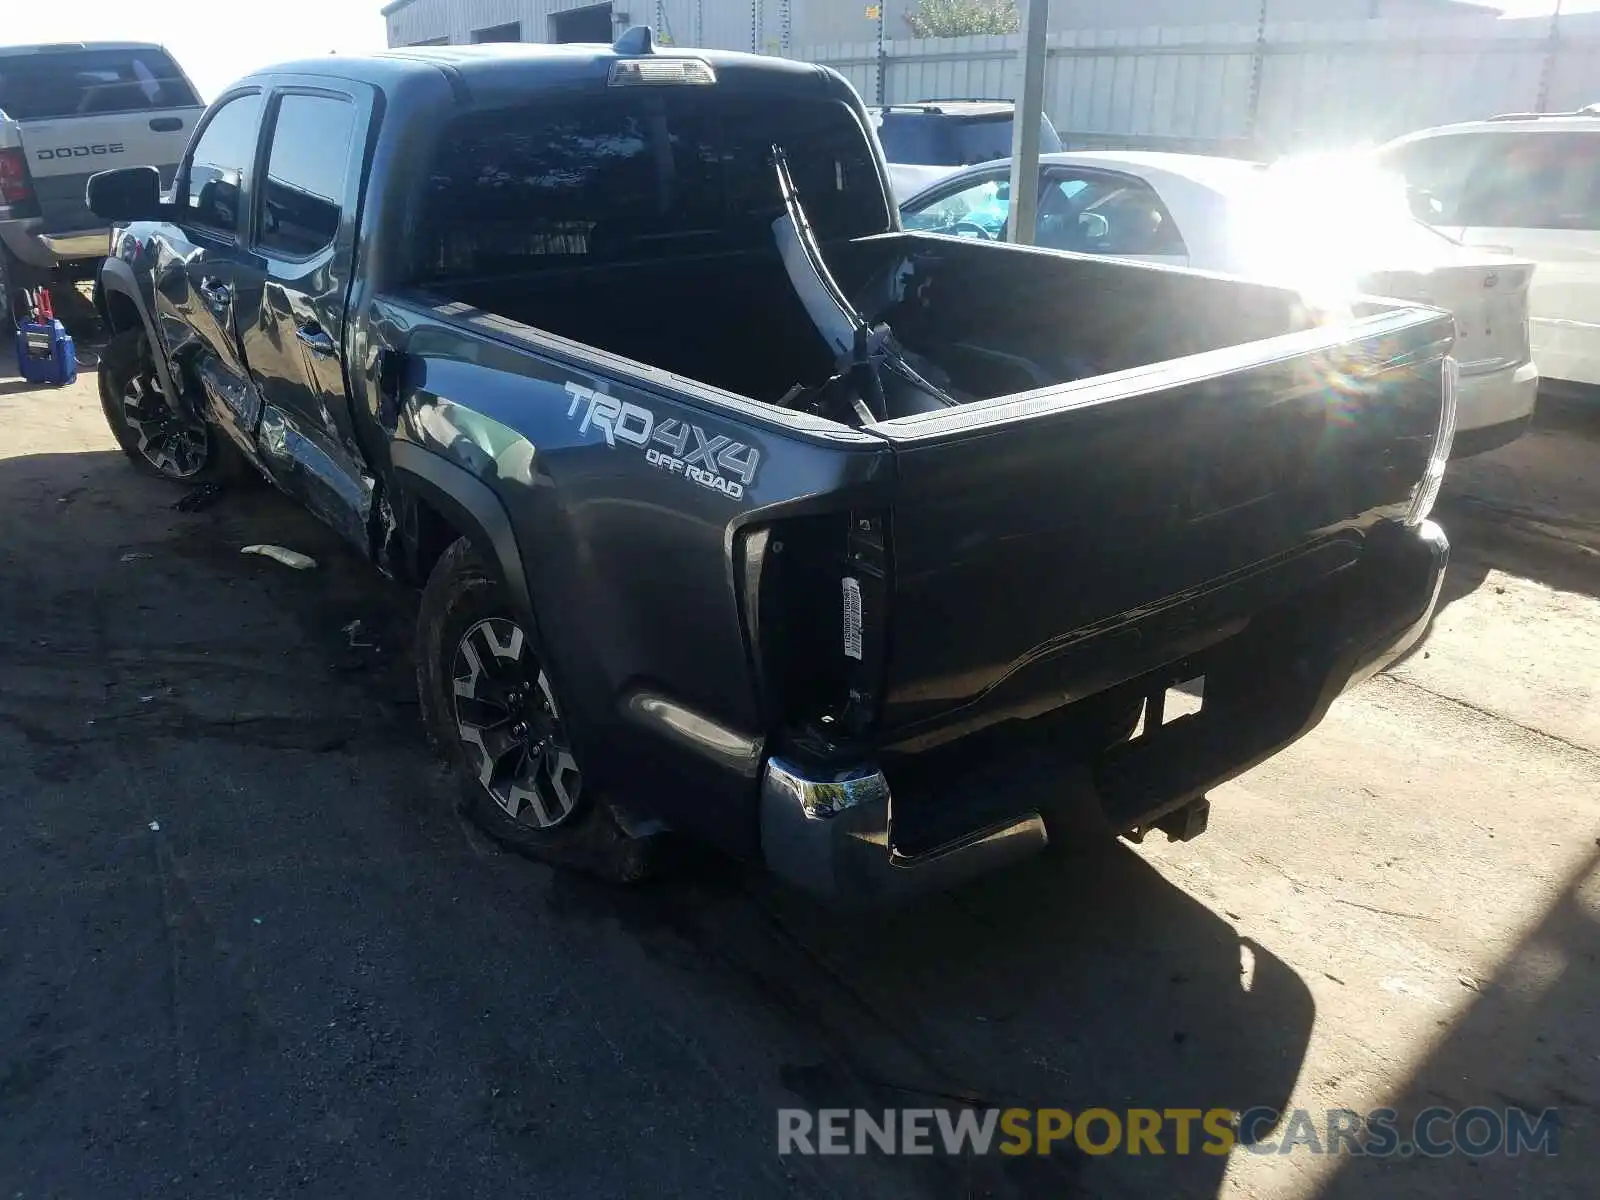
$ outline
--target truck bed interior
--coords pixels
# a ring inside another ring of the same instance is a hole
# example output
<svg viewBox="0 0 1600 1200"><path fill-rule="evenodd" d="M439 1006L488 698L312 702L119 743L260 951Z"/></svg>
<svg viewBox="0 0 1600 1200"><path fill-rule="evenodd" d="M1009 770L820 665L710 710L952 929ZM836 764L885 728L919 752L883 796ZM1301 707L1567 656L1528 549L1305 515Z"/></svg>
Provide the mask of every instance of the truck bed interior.
<svg viewBox="0 0 1600 1200"><path fill-rule="evenodd" d="M871 323L887 322L902 345L939 369L952 395L968 401L1007 395L1281 335L1307 326L1309 319L1291 292L1203 275L1064 254L1017 251L932 235L888 234L824 247L828 265L841 287ZM814 327L774 251L540 270L449 282L449 299L760 401L779 403L800 387L818 387L836 371L834 357Z"/></svg>

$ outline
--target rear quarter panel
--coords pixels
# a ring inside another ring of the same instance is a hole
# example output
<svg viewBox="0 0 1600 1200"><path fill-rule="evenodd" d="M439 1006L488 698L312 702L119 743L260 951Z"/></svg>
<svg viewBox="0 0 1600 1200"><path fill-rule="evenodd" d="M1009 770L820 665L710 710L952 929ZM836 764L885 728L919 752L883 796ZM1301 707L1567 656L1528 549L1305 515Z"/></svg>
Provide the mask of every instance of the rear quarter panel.
<svg viewBox="0 0 1600 1200"><path fill-rule="evenodd" d="M490 486L510 518L533 598L538 636L566 707L576 713L588 761L637 779L641 770L671 768L674 793L652 798L652 805L674 822L724 841L733 827L754 838L753 812L726 773L695 776L696 765L673 753L629 715L639 694L663 695L759 747L765 734L763 704L747 639L736 545L740 533L778 518L884 500L890 480L891 461L881 440L830 423L779 412L483 314L382 299L375 307L374 335L408 354L393 436L450 460Z"/></svg>

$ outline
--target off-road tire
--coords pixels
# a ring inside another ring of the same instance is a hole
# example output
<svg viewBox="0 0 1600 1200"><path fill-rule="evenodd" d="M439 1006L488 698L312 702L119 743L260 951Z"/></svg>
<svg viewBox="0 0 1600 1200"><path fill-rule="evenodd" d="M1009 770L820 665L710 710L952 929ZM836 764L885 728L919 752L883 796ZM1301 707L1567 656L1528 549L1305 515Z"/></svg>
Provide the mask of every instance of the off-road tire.
<svg viewBox="0 0 1600 1200"><path fill-rule="evenodd" d="M418 618L416 650L419 697L428 735L436 750L454 769L460 784L459 808L484 833L506 848L555 864L582 869L615 882L635 882L647 874L647 843L624 833L605 798L583 784L558 702L527 631L522 629L498 576L485 565L467 538L457 540L437 562L425 586ZM520 761L513 749L503 752L526 769L527 774L507 773L529 786L511 788L502 774L489 766L491 749L515 742L523 747ZM496 670L502 675L483 690L521 699L486 701L478 695L480 680ZM561 755L568 784L559 790L553 785L552 753ZM489 729L497 707L507 710L506 720ZM569 782L575 771L581 784L574 789ZM533 730L513 737L513 729ZM564 798L576 791L569 807Z"/></svg>
<svg viewBox="0 0 1600 1200"><path fill-rule="evenodd" d="M179 424L160 388L147 338L142 330L128 330L116 335L99 351L98 386L103 413L118 444L137 469L150 476L185 485L223 482L236 476L240 456L209 423ZM143 421L133 415L136 408L143 414Z"/></svg>

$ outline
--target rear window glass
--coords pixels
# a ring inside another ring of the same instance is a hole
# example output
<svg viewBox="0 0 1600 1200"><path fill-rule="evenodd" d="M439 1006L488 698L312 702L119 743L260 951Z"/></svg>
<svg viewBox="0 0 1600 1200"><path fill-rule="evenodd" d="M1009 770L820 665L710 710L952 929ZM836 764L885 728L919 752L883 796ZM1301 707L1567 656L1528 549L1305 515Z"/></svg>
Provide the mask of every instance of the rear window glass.
<svg viewBox="0 0 1600 1200"><path fill-rule="evenodd" d="M769 96L731 96L700 89L592 97L554 105L473 113L445 129L425 187L420 258L412 274L421 279L512 274L535 268L620 262L773 247L772 222L783 212L770 147L782 145L809 219L822 241L885 232L890 218L869 142L851 111L842 103Z"/></svg>
<svg viewBox="0 0 1600 1200"><path fill-rule="evenodd" d="M1407 143L1383 153L1381 162L1401 176L1412 190L1413 207L1420 217L1440 225L1589 230L1600 229L1600 134L1508 129L1490 132L1446 134Z"/></svg>
<svg viewBox="0 0 1600 1200"><path fill-rule="evenodd" d="M962 166L1007 158L1011 155L1014 123L1011 116L961 117L938 113L907 112L890 110L882 114L878 135L888 161L901 164ZM1041 117L1040 153L1058 153L1063 147L1048 118Z"/></svg>
<svg viewBox="0 0 1600 1200"><path fill-rule="evenodd" d="M200 102L169 56L157 49L47 51L20 55L0 56L0 110L19 121L199 106Z"/></svg>

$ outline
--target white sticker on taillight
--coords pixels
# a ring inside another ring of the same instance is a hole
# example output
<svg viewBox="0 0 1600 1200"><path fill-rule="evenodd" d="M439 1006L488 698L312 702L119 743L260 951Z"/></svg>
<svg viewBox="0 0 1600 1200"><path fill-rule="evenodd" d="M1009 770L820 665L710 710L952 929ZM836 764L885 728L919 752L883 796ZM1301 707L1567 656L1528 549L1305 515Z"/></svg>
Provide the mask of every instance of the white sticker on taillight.
<svg viewBox="0 0 1600 1200"><path fill-rule="evenodd" d="M861 591L859 581L853 577L843 577L842 582L842 607L843 651L846 656L858 661L863 660L863 615Z"/></svg>

